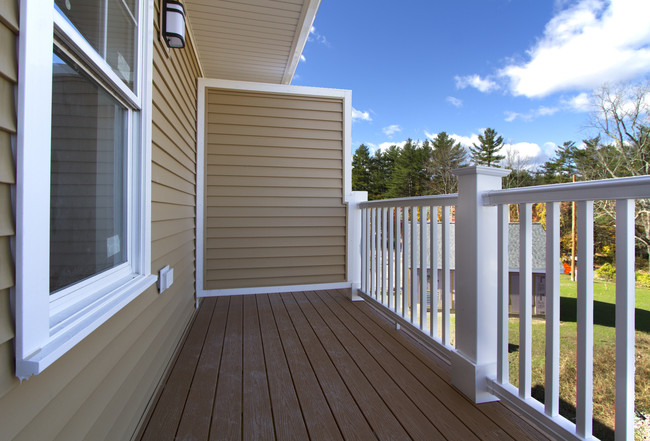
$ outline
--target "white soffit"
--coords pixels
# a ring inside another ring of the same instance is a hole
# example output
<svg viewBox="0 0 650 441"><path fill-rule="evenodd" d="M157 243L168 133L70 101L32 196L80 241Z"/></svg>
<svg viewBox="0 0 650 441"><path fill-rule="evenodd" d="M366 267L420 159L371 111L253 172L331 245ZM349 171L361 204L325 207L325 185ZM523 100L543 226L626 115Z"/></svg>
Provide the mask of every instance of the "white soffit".
<svg viewBox="0 0 650 441"><path fill-rule="evenodd" d="M282 84L290 84L321 0L185 0L185 6L193 37L205 76L209 78Z"/></svg>

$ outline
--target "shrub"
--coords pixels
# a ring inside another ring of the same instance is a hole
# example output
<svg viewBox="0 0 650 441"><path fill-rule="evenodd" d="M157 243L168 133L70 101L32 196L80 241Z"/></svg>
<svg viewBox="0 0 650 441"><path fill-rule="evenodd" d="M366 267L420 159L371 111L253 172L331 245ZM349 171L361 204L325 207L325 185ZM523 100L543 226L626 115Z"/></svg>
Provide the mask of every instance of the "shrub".
<svg viewBox="0 0 650 441"><path fill-rule="evenodd" d="M650 273L637 272L636 275L636 280L637 282L640 286L650 288Z"/></svg>
<svg viewBox="0 0 650 441"><path fill-rule="evenodd" d="M607 281L615 280L616 270L610 263L606 263L596 270L596 272L598 277Z"/></svg>

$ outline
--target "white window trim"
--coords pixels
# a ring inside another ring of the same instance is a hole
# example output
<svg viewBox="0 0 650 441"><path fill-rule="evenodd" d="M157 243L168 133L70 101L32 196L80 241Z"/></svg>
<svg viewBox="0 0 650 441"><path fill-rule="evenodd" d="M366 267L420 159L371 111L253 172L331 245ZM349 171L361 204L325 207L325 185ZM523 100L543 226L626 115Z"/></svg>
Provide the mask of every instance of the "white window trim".
<svg viewBox="0 0 650 441"><path fill-rule="evenodd" d="M61 311L62 306L52 307L49 289L49 248L51 129L52 57L54 26L66 27L57 19L52 0L20 0L19 71L17 98L17 123L16 152L17 174L16 194L15 303L16 334L15 339L16 361L16 376L23 380L41 372L156 282L157 277L151 274L151 146L153 47L153 0L143 0L142 15L139 28L138 76L135 94L129 90L122 90L121 96L134 107L140 109L136 156L131 156L140 170L137 184L129 178L128 197L133 199L129 225L129 262L133 271L125 278L123 271L106 283L103 290ZM84 50L85 41L74 38L67 42ZM106 62L91 56L83 60L91 65Z"/></svg>

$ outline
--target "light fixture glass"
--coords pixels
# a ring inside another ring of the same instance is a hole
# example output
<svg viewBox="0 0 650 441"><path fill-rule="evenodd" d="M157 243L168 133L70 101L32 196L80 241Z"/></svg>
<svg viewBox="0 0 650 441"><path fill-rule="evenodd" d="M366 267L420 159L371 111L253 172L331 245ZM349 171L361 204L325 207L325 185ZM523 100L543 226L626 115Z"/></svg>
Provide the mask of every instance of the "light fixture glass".
<svg viewBox="0 0 650 441"><path fill-rule="evenodd" d="M169 48L183 48L185 45L185 11L183 6L180 2L171 0L164 0L164 38Z"/></svg>

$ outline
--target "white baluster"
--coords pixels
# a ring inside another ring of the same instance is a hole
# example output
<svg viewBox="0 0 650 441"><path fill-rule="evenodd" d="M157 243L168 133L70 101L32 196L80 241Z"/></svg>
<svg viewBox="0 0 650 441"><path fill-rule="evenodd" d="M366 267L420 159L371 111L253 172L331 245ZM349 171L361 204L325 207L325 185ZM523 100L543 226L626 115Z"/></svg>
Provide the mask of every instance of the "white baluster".
<svg viewBox="0 0 650 441"><path fill-rule="evenodd" d="M591 436L592 432L593 397L593 244L593 201L579 201L577 205L578 249L577 302L577 364L576 431L579 436L584 437Z"/></svg>
<svg viewBox="0 0 650 441"><path fill-rule="evenodd" d="M551 417L557 416L559 411L559 367L560 333L560 264L559 260L560 252L560 202L548 202L546 206L546 306L545 310L546 318L546 346L545 389L545 413Z"/></svg>

